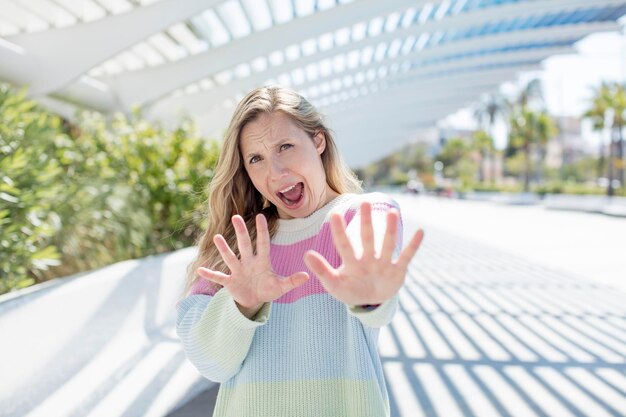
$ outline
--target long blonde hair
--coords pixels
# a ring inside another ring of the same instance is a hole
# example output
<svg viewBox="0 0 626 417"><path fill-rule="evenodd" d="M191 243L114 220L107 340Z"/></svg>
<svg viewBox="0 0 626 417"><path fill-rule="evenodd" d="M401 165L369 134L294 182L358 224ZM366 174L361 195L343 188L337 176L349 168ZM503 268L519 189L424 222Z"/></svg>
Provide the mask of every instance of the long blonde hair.
<svg viewBox="0 0 626 417"><path fill-rule="evenodd" d="M328 185L336 192L340 194L351 192L362 193L361 182L342 160L331 132L326 126L322 116L307 100L292 89L278 86L256 88L248 93L236 107L225 135L220 155L213 178L208 187L208 198L206 204L208 223L207 229L198 239L198 256L188 267L183 297L187 295L193 285L199 277L196 271L201 266L225 273L230 273L219 252L212 241L215 234L222 234L235 254L239 256L236 236L231 220L233 215L238 214L242 216L248 227L253 246L256 247L256 235L255 216L259 213L263 213L267 219L270 236L274 236L278 226L278 215L277 208L262 196L255 188L244 167L239 147L240 133L245 125L264 113L282 112L291 118L312 139L320 131L326 136L326 146L321 157ZM210 283L214 292L221 288L218 284Z"/></svg>

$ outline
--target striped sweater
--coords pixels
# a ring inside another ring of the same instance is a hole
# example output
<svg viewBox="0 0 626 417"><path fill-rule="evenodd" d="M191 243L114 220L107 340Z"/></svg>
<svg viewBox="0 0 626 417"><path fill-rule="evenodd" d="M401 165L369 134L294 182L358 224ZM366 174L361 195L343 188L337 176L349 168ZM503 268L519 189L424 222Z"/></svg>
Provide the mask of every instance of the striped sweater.
<svg viewBox="0 0 626 417"><path fill-rule="evenodd" d="M382 193L364 194L342 194L306 218L280 219L278 230L271 240L270 255L273 268L278 275L287 276L299 271L307 271L311 278L303 285L264 305L251 320L241 314L228 290L224 288L216 292L210 290L205 280L200 280L193 286L190 294L178 302L176 330L189 360L205 378L221 383L214 413L215 417L376 417L389 416L389 401L377 346L379 328L390 322L398 306L397 295L373 310L345 305L327 293L315 275L306 266L302 258L307 250L314 249L324 256L334 268L342 263L332 239L329 221L331 212L341 212L348 226L347 232L356 250L360 250L360 205L363 200L371 201L376 247L380 249L386 225L386 212L390 207L400 208L394 200ZM402 228L400 224L394 260L401 251Z"/></svg>

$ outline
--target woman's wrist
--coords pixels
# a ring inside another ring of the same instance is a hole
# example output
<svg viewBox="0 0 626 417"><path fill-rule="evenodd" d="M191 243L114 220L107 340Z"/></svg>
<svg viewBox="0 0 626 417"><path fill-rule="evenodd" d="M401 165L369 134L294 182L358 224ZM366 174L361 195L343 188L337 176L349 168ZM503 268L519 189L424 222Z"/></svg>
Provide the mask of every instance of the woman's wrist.
<svg viewBox="0 0 626 417"><path fill-rule="evenodd" d="M265 303L262 303L257 306L249 307L245 307L240 304L237 301L236 304L240 312L247 318L251 320L259 311Z"/></svg>

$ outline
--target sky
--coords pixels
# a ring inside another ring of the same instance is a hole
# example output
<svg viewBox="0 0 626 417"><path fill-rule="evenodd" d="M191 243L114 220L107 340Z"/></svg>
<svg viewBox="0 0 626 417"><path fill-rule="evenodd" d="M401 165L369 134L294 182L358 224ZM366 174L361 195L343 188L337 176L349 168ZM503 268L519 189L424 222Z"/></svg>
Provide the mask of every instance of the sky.
<svg viewBox="0 0 626 417"><path fill-rule="evenodd" d="M507 93L518 88L517 85L535 77L541 78L544 86L544 96L549 113L553 115L578 116L584 113L588 106L593 87L599 85L603 80L626 82L626 35L619 32L605 32L593 34L579 41L575 46L578 52L574 54L556 56L546 59L543 63L543 70L530 72L521 74L517 83L507 83L502 86L501 91ZM454 127L473 129L477 127L473 118L471 110L463 109L446 119L446 123ZM600 140L606 139L607 134L602 135L592 131L590 123L584 122L582 126L582 137L593 145L598 144ZM503 149L506 139L506 129L504 123L498 123L494 134L497 148Z"/></svg>

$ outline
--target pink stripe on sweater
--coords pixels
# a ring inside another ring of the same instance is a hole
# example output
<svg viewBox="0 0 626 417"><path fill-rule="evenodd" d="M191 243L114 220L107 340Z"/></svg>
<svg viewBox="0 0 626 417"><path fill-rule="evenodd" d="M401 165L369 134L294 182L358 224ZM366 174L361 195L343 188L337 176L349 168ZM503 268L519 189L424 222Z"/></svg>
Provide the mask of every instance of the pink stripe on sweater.
<svg viewBox="0 0 626 417"><path fill-rule="evenodd" d="M329 222L324 222L320 231L317 235L290 245L280 245L272 244L270 250L273 268L277 274L287 277L297 272L303 271L308 273L310 278L306 283L301 286L296 288L274 301L275 303L284 304L292 303L311 295L327 293L315 274L304 264L304 256L307 251L312 249L318 252L328 261L330 265L336 268L341 264L341 259L334 246L331 235Z"/></svg>
<svg viewBox="0 0 626 417"><path fill-rule="evenodd" d="M272 266L277 275L287 277L297 272L303 271L308 273L310 278L305 284L290 291L273 302L283 304L292 303L311 295L327 293L317 277L304 263L304 255L307 251L312 249L320 253L334 269L341 265L341 258L336 249L333 241L329 222L324 222L318 234L293 244L287 245L270 244L270 250ZM198 278L191 288L190 294L203 294L213 296L219 290L211 282L203 278ZM357 209L351 208L345 212L344 217L346 224L350 223L357 213ZM385 202L373 203L372 210L387 210L394 206Z"/></svg>

